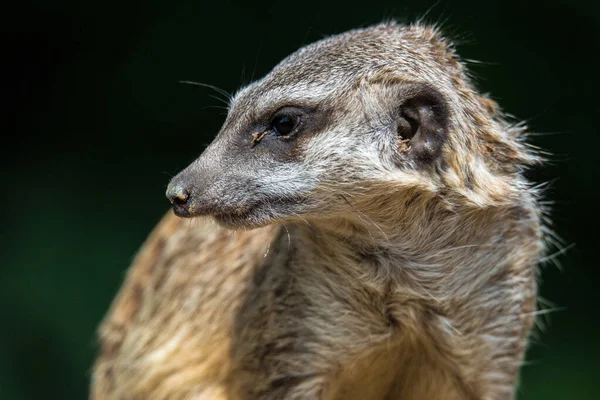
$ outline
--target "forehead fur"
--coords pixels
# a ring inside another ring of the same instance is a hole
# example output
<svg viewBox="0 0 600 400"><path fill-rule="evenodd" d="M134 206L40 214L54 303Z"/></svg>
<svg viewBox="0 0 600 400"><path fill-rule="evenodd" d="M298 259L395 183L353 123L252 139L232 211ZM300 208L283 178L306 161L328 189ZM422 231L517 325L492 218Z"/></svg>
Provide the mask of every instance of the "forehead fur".
<svg viewBox="0 0 600 400"><path fill-rule="evenodd" d="M315 80L326 81L342 72L350 77L369 75L376 71L398 71L408 78L422 79L427 68L435 69L452 67L456 69L460 66L454 61L454 53L448 42L432 27L420 25L405 26L394 23L386 23L363 29L352 30L340 35L331 37L307 46L283 60L272 73L271 79L276 79L282 75L310 82Z"/></svg>
<svg viewBox="0 0 600 400"><path fill-rule="evenodd" d="M380 78L388 74L410 81L421 82L431 80L449 80L453 76L462 73L462 66L457 60L451 44L434 27L419 25L406 26L392 22L361 29L353 30L327 38L304 47L287 57L280 63L264 78L239 92L234 101L249 97L256 101L263 94L270 93L270 99L287 96L292 96L297 92L318 87L322 96L337 91L345 90L359 79ZM317 97L319 93L312 93Z"/></svg>

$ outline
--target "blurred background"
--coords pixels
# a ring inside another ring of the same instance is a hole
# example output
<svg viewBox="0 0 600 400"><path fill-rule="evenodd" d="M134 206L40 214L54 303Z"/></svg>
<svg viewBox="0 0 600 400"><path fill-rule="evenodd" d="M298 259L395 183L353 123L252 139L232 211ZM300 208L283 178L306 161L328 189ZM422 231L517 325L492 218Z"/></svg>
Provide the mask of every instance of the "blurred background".
<svg viewBox="0 0 600 400"><path fill-rule="evenodd" d="M120 285L129 262L149 231L169 206L163 194L170 177L199 155L217 132L225 117L221 102L210 89L177 83L187 79L217 86L229 92L268 72L275 64L292 51L323 36L393 18L407 23L425 15L459 42L458 51L465 58L483 62L470 65L482 92L490 92L506 111L528 121L532 131L540 133L533 142L554 154L553 161L531 175L537 182L552 181L546 197L554 202L554 229L572 248L542 267L541 294L553 312L542 317L523 369L518 400L600 399L600 351L598 231L600 137L597 131L599 112L600 3L574 0L432 1L259 1L59 1L20 2L2 10L1 20L2 114L1 176L0 283L0 399L85 399L95 350L95 330Z"/></svg>

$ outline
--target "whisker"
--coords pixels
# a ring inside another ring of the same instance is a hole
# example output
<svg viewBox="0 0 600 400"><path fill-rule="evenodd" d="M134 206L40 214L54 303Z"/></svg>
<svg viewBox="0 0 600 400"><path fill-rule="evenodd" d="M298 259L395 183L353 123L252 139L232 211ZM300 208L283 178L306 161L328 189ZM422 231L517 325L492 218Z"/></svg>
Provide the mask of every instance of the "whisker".
<svg viewBox="0 0 600 400"><path fill-rule="evenodd" d="M213 90L225 97L227 99L226 103L231 102L233 98L233 96L225 90L213 85L208 84L200 82L197 82L185 80L182 80L177 83L193 85L203 87L205 87ZM223 99L219 99L222 100L223 102Z"/></svg>

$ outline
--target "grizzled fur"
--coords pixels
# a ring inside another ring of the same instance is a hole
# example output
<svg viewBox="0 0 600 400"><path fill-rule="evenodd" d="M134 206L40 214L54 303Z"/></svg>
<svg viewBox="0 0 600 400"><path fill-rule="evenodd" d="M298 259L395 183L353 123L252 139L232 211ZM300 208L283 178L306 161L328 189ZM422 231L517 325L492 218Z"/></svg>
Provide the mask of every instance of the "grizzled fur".
<svg viewBox="0 0 600 400"><path fill-rule="evenodd" d="M543 250L539 207L535 191L522 175L525 167L538 161L525 143L524 127L508 123L494 102L476 91L450 43L431 26L387 23L338 35L304 47L281 62L269 75L236 93L221 132L201 156L172 180L168 192L178 215L188 217L211 216L219 225L200 217L190 222L167 215L140 251L100 331L101 351L94 370L91 398L102 399L512 399L535 310L536 265ZM279 136L272 126L278 115L291 115L297 123L292 133Z"/></svg>

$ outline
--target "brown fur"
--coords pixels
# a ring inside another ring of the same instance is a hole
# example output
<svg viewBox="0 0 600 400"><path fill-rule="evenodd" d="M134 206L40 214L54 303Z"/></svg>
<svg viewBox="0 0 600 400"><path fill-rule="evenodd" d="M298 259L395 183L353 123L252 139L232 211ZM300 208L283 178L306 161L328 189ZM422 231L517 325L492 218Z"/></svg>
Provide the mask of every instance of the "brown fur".
<svg viewBox="0 0 600 400"><path fill-rule="evenodd" d="M536 194L521 174L523 167L537 160L524 144L523 128L508 124L493 101L475 92L450 44L432 27L386 24L334 37L307 48L287 59L263 80L238 95L221 134L201 158L175 181L204 179L204 192L192 185L190 214L214 215L223 225L255 229L233 231L202 218L187 222L168 214L142 247L119 294L100 330L101 351L94 369L92 399L404 399L467 399L496 400L512 398L535 310L536 266L543 248ZM448 136L440 154L425 161L410 158L418 150L403 139L376 134L382 156L371 156L368 144L354 147L354 140L372 140L366 135L327 137L337 124L347 124L346 132L371 121L398 96L413 96L418 89L412 82L431 84L449 104ZM252 143L253 120L260 120L257 97L262 94L272 100L280 82L302 83L322 76L329 83L328 68L343 63L353 78L341 80L337 86L350 85L331 99L326 123L300 138L284 158L285 142L266 136ZM209 169L228 161L242 163L247 153L266 160L271 152L274 145L285 166L322 164L327 173L303 200L301 210L275 200L267 210L229 194L245 192L252 199L252 190L283 181L240 186L233 173L253 173L252 168L237 167L217 175ZM359 69L368 60L383 59L388 45L405 56ZM337 153L330 143L351 147ZM368 161L354 162L355 154Z"/></svg>

